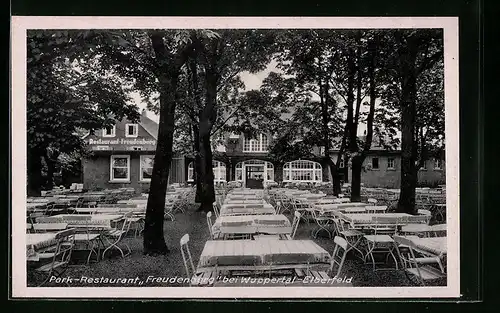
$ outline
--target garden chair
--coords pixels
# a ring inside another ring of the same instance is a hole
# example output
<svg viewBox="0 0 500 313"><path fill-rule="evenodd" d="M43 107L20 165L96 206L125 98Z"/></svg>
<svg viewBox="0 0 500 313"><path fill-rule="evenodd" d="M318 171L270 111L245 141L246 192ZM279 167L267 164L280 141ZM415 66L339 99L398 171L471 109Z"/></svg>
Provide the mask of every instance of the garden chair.
<svg viewBox="0 0 500 313"><path fill-rule="evenodd" d="M32 224L36 223L37 219L41 217L43 217L46 215L42 212L36 212L29 214L29 222Z"/></svg>
<svg viewBox="0 0 500 313"><path fill-rule="evenodd" d="M30 223L26 223L26 233L28 233L28 234L33 232L33 225Z"/></svg>
<svg viewBox="0 0 500 313"><path fill-rule="evenodd" d="M122 240L128 228L130 218L134 215L130 212L124 215L123 223L120 228L113 228L103 233L103 238L107 241L108 245L105 249L102 254L102 258L104 258L106 252L113 248L114 248L120 251L122 258L126 256L131 254L131 250L129 246L125 243L123 243L129 252L125 254L122 249L118 245Z"/></svg>
<svg viewBox="0 0 500 313"><path fill-rule="evenodd" d="M334 241L335 246L333 251L332 256L331 262L329 270L329 274L335 277L339 277L347 254L348 248L348 243L344 238L339 236L335 236ZM336 272L335 275L333 275L333 269L336 264L338 267Z"/></svg>
<svg viewBox="0 0 500 313"><path fill-rule="evenodd" d="M63 221L68 224L73 226L75 230L74 238L75 244L75 250L76 248L80 249L83 244L85 248L80 250L88 250L89 252L86 264L89 264L92 256L94 253L99 261L100 244L101 234L102 228L97 231L93 229L91 222L92 216L88 214L83 214L81 215L72 215L64 218Z"/></svg>
<svg viewBox="0 0 500 313"><path fill-rule="evenodd" d="M367 201L368 203L373 205L377 204L378 200L377 202L377 199L373 198L368 198Z"/></svg>
<svg viewBox="0 0 500 313"><path fill-rule="evenodd" d="M212 214L212 213L213 212L208 212L206 216L207 223L211 239L217 239L219 238L215 238L215 236L213 232Z"/></svg>
<svg viewBox="0 0 500 313"><path fill-rule="evenodd" d="M167 219L170 218L172 222L173 220L174 222L175 218L173 210L173 203L167 203L165 204L164 219Z"/></svg>
<svg viewBox="0 0 500 313"><path fill-rule="evenodd" d="M217 219L220 215L219 207L215 201L213 204L214 215L215 213L215 215Z"/></svg>
<svg viewBox="0 0 500 313"><path fill-rule="evenodd" d="M311 231L312 237L317 238L318 233L323 230L327 232L330 239L331 237L332 239L332 231L328 228L332 223L333 218L330 216L318 214L320 213L316 210L312 209L310 212L313 218L317 225L317 227Z"/></svg>
<svg viewBox="0 0 500 313"><path fill-rule="evenodd" d="M416 278L418 283L425 286L425 281L442 279L446 277L439 257L416 256L416 248L414 242L407 238L398 236L394 236L394 240L397 245L397 249L398 255L404 267L405 273L412 283L412 278ZM438 264L441 270L428 264Z"/></svg>
<svg viewBox="0 0 500 313"><path fill-rule="evenodd" d="M36 272L43 273L47 276L45 279L38 287L42 286L48 282L51 277L61 277L67 268L71 258L71 254L74 246L74 239L75 229L68 229L57 233L55 236L57 243L55 247L51 252L50 250L39 254L40 259L50 259L50 262L46 263L35 269Z"/></svg>
<svg viewBox="0 0 500 313"><path fill-rule="evenodd" d="M145 216L141 215L134 214L135 213L131 212L132 214L128 215L129 216L125 218L127 223L127 229L125 235L128 234L131 228L134 230L134 238L137 238L138 234L140 234L143 232L145 224Z"/></svg>
<svg viewBox="0 0 500 313"><path fill-rule="evenodd" d="M364 233L358 230L349 228L349 224L340 218L333 218L334 223L336 230L337 235L345 239L348 245L347 250L346 248L346 253L353 249L361 255L361 259L364 260L365 256L361 249L358 246L360 245L364 235Z"/></svg>
<svg viewBox="0 0 500 313"><path fill-rule="evenodd" d="M301 217L300 212L296 212L298 211L294 212L294 216L291 227L292 229L292 230L291 234L287 234L286 237L289 240L293 240L294 238L300 222Z"/></svg>
<svg viewBox="0 0 500 313"><path fill-rule="evenodd" d="M190 279L190 286L206 286L215 280L217 276L217 270L215 267L213 270L205 271L200 273L196 273L196 270L193 262L191 253L189 247L189 234L185 234L180 240L180 248L183 261L186 273L186 277Z"/></svg>
<svg viewBox="0 0 500 313"><path fill-rule="evenodd" d="M385 262L391 256L395 263L396 271L398 268L398 262L393 251L396 247L391 235L395 235L398 225L398 218L375 216L371 219L374 223L372 227L373 231L373 235L363 235L367 244L367 252L365 256L365 262L370 258L372 262L374 272L376 269L376 263L374 254L386 254Z"/></svg>

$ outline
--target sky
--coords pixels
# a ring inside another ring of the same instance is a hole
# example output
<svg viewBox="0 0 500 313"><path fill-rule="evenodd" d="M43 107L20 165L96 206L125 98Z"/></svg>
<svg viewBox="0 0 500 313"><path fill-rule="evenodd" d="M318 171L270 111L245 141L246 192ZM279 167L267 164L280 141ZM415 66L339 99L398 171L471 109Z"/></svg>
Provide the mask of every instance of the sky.
<svg viewBox="0 0 500 313"><path fill-rule="evenodd" d="M262 84L264 79L272 72L282 72L277 68L277 64L274 60L269 63L266 69L260 72L253 74L249 72L244 72L240 73L240 77L245 85L245 91L254 90L258 90ZM142 102L141 98L137 92L132 94L133 101L137 104L141 111L147 107L146 103ZM147 116L154 121L158 122L160 117L151 111L147 111ZM366 128L366 124L360 122L358 128L358 135L363 135ZM362 111L366 111L366 109L362 107Z"/></svg>

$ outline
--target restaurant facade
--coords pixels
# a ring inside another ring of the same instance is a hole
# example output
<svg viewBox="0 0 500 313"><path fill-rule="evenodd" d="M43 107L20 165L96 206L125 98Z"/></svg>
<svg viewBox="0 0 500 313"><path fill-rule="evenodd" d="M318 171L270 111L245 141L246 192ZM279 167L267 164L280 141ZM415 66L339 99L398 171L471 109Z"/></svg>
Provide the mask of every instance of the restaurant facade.
<svg viewBox="0 0 500 313"><path fill-rule="evenodd" d="M99 130L84 137L91 155L82 161L82 168L84 188L92 190L130 187L145 191L149 189L158 132L158 124L146 116L146 111L143 111L138 123L132 123L126 120L119 121L112 127ZM253 138L249 138L242 134L223 134L221 143L214 150L213 167L215 184L219 184L234 181L238 182L243 186L251 188L261 188L269 182L298 183L316 183L332 181L328 167L322 159L323 152L319 148L314 150L315 158L292 160L280 163L272 159L268 151L274 137L268 134L259 134ZM374 145L364 161L361 181L367 187L399 188L400 182L401 159L399 150L388 150L380 146ZM427 160L418 175L420 185L431 186L445 183L444 157ZM194 159L182 156L173 156L169 179L169 183L194 183ZM342 182L350 182L350 170L347 162L341 161L339 170ZM338 151L334 149L329 152L332 159L336 162Z"/></svg>
<svg viewBox="0 0 500 313"><path fill-rule="evenodd" d="M143 111L138 123L132 123L126 119L117 122L113 127L97 130L92 134L88 134L83 138L89 151L89 156L82 161L82 172L84 188L89 190L110 189L129 187L146 192L149 188L154 160L158 131L158 124L146 116L146 111ZM169 179L170 183L181 183L185 181L184 157L174 157L172 161L171 170Z"/></svg>

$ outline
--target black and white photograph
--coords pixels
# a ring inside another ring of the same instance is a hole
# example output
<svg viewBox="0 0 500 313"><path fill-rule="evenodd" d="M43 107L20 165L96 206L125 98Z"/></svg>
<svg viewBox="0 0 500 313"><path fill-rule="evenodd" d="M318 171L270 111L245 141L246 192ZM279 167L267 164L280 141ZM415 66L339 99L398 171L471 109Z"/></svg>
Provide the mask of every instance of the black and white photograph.
<svg viewBox="0 0 500 313"><path fill-rule="evenodd" d="M12 64L13 86L12 109L12 274L13 295L23 297L236 298L459 297L459 276L458 18L230 18L14 17L12 27Z"/></svg>

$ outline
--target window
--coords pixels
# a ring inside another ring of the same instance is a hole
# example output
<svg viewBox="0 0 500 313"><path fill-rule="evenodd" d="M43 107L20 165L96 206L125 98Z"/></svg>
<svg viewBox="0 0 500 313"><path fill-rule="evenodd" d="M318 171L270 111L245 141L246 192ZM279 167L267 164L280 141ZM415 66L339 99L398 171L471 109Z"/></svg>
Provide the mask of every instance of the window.
<svg viewBox="0 0 500 313"><path fill-rule="evenodd" d="M379 159L377 158L372 158L372 169L379 169Z"/></svg>
<svg viewBox="0 0 500 313"><path fill-rule="evenodd" d="M107 127L102 130L102 136L105 137L115 137L116 129L116 125L111 126Z"/></svg>
<svg viewBox="0 0 500 313"><path fill-rule="evenodd" d="M130 156L126 155L114 155L112 156L111 157L111 162L110 181L130 181Z"/></svg>
<svg viewBox="0 0 500 313"><path fill-rule="evenodd" d="M297 160L290 162L284 164L283 171L283 182L322 182L322 167L319 163L307 160Z"/></svg>
<svg viewBox="0 0 500 313"><path fill-rule="evenodd" d="M219 161L213 161L212 164L213 164L214 182L225 182L226 180L226 168L225 164Z"/></svg>
<svg viewBox="0 0 500 313"><path fill-rule="evenodd" d="M214 182L225 182L226 180L226 165L222 162L214 160L212 163L213 167L214 178ZM187 181L191 182L194 181L194 162L190 162L188 166L188 176Z"/></svg>
<svg viewBox="0 0 500 313"><path fill-rule="evenodd" d="M339 164L339 168L344 168L345 166L344 160L342 157Z"/></svg>
<svg viewBox="0 0 500 313"><path fill-rule="evenodd" d="M140 158L140 181L150 181L152 176L153 167L154 161L154 156L150 155L141 155Z"/></svg>
<svg viewBox="0 0 500 313"><path fill-rule="evenodd" d="M268 138L268 136L264 134L260 134L255 138L249 138L245 137L244 140L243 148L243 152L267 152L268 150L269 143Z"/></svg>
<svg viewBox="0 0 500 313"><path fill-rule="evenodd" d="M189 163L188 168L188 172L187 181L191 182L194 181L194 162L190 162L192 163Z"/></svg>
<svg viewBox="0 0 500 313"><path fill-rule="evenodd" d="M442 169L442 160L440 159L434 159L434 169Z"/></svg>
<svg viewBox="0 0 500 313"><path fill-rule="evenodd" d="M111 150L111 147L109 146L96 146L95 149L96 150L100 151Z"/></svg>
<svg viewBox="0 0 500 313"><path fill-rule="evenodd" d="M138 124L126 124L125 131L125 136L128 137L137 137L138 135Z"/></svg>
<svg viewBox="0 0 500 313"><path fill-rule="evenodd" d="M388 158L388 164L387 168L390 169L395 169L395 162L394 158Z"/></svg>
<svg viewBox="0 0 500 313"><path fill-rule="evenodd" d="M273 180L274 182L274 167L272 163L266 161L258 160L247 160L249 161L240 162L236 164L235 169L235 180L238 181L243 181L243 178L245 165L249 165L259 167L259 165L262 169L264 181Z"/></svg>

